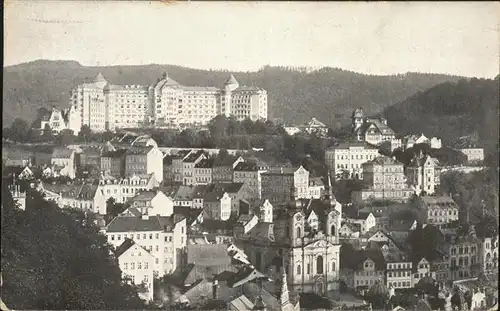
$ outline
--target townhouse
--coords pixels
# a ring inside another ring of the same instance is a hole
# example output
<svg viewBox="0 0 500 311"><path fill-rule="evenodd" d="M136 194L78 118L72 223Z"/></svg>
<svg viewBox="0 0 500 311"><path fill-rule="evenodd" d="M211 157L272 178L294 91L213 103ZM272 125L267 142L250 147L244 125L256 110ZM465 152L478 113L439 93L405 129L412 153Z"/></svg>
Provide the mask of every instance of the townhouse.
<svg viewBox="0 0 500 311"><path fill-rule="evenodd" d="M194 165L194 172L193 177L194 181L194 185L202 185L211 184L212 182L212 167L214 162L214 158L206 158L199 161L199 162Z"/></svg>
<svg viewBox="0 0 500 311"><path fill-rule="evenodd" d="M190 155L192 151L190 150L182 150L177 153L178 154L172 155L172 170L174 177L174 182L177 183L183 183L183 163L184 159L186 159L188 155Z"/></svg>
<svg viewBox="0 0 500 311"><path fill-rule="evenodd" d="M75 151L67 148L55 148L51 156L52 171L57 173L55 174L61 176L66 176L72 179L76 178L76 166Z"/></svg>
<svg viewBox="0 0 500 311"><path fill-rule="evenodd" d="M359 191L353 191L352 194L353 200L357 201L374 200L386 200L403 202L407 201L414 192L407 184L407 180L404 171L404 165L392 158L384 156L380 156L372 160L362 164L364 173L363 182L363 189Z"/></svg>
<svg viewBox="0 0 500 311"><path fill-rule="evenodd" d="M262 198L262 177L261 175L263 171L259 169L256 162L241 162L237 164L234 168L233 177L233 183L245 183L249 186L249 190L253 193L253 197Z"/></svg>
<svg viewBox="0 0 500 311"><path fill-rule="evenodd" d="M405 171L409 185L413 187L417 195L426 194L433 195L440 184L440 180L441 168L437 159L433 158L428 155L423 155L421 150L421 153L413 158L409 165L406 166Z"/></svg>
<svg viewBox="0 0 500 311"><path fill-rule="evenodd" d="M396 251L390 252L389 250L384 256L386 263L386 282L387 286L392 287L396 289L406 288L410 288L414 286L412 268L413 270L413 263L405 254L400 251Z"/></svg>
<svg viewBox="0 0 500 311"><path fill-rule="evenodd" d="M141 192L153 189L159 186L159 183L156 179L154 174L143 176L134 175L119 179L107 174L103 174L100 178L98 184L104 195L106 201L112 197L117 203L124 203Z"/></svg>
<svg viewBox="0 0 500 311"><path fill-rule="evenodd" d="M106 198L102 190L96 185L86 183L78 184L51 184L42 182L38 185L37 189L44 194L46 199L55 201L61 208L74 208L93 212L102 215L106 215L107 210L106 202Z"/></svg>
<svg viewBox="0 0 500 311"><path fill-rule="evenodd" d="M212 189L210 192L206 193L203 199L203 218L218 220L228 220L231 215L231 199L228 194L228 193L219 189Z"/></svg>
<svg viewBox="0 0 500 311"><path fill-rule="evenodd" d="M340 250L340 272L341 276L340 278L350 289L357 289L360 287L368 287L380 282L384 282L386 265L384 257L381 251L377 249L358 250L354 249L349 245L343 245Z"/></svg>
<svg viewBox="0 0 500 311"><path fill-rule="evenodd" d="M214 183L223 182L233 182L233 169L240 163L245 161L241 156L229 156L224 158L216 157L213 164L212 171L212 180Z"/></svg>
<svg viewBox="0 0 500 311"><path fill-rule="evenodd" d="M348 178L357 179L363 179L363 168L362 164L375 158L380 155L377 148L365 142L357 142L342 143L328 148L325 152L325 161L329 170L330 175L334 177L336 180Z"/></svg>
<svg viewBox="0 0 500 311"><path fill-rule="evenodd" d="M125 158L127 150L125 149L119 149L119 150L104 152L101 156L100 164L100 168L101 172L108 174L116 178L120 178L125 177Z"/></svg>
<svg viewBox="0 0 500 311"><path fill-rule="evenodd" d="M426 196L428 195L417 198L416 203L417 207L421 210L424 217L424 223L437 225L441 225L451 223L459 220L459 207L451 197L443 195L437 196Z"/></svg>
<svg viewBox="0 0 500 311"><path fill-rule="evenodd" d="M128 149L125 154L125 176L138 175L145 175L154 174L157 181L162 183L163 179L163 155L161 151L153 146L147 147L132 147Z"/></svg>
<svg viewBox="0 0 500 311"><path fill-rule="evenodd" d="M164 194L162 191L157 189L158 190L150 190L141 192L137 195L129 200L130 206L138 210L143 214L147 212L150 215L170 216L173 212L174 203L172 199Z"/></svg>
<svg viewBox="0 0 500 311"><path fill-rule="evenodd" d="M147 301L153 301L154 285L154 271L155 257L147 250L134 242L134 240L126 238L121 245L118 246L114 252L114 255L118 262L119 267L122 272L122 278L139 287L138 293L140 298Z"/></svg>
<svg viewBox="0 0 500 311"><path fill-rule="evenodd" d="M360 232L362 235L365 234L371 230L376 226L376 222L375 218L372 213L362 212L357 208L353 208L349 209L345 209L344 212L345 218L345 222L353 224L358 224L360 227Z"/></svg>
<svg viewBox="0 0 500 311"><path fill-rule="evenodd" d="M207 153L202 150L198 151L197 151L189 153L182 161L182 174L183 178L182 183L184 185L195 185L195 178L194 174L195 169L195 165L204 159L207 159Z"/></svg>

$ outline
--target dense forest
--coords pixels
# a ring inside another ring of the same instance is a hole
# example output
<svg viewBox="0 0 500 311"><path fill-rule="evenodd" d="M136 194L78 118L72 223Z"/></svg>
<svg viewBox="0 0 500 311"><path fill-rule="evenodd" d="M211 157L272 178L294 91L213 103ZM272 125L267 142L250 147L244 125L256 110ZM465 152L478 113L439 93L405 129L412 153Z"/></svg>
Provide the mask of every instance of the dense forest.
<svg viewBox="0 0 500 311"><path fill-rule="evenodd" d="M388 76L377 76L361 74L336 68L325 68L313 71L307 71L300 68L292 68L266 66L256 72L232 72L241 85L254 85L267 89L269 105L269 118L274 119L281 119L289 123L301 123L315 117L324 123L335 128L348 123L354 107L362 106L368 115L380 112L385 108L395 104L418 92L448 81L457 81L459 77L445 75L412 73ZM74 61L57 61L40 60L4 68L3 119L4 123L9 123L18 115L31 122L35 118L37 109L41 106L55 106L67 108L69 99L69 90L78 84L93 79L100 71L111 84L153 84L165 71L172 78L182 84L205 86L222 86L230 72L221 70L201 70L169 65L118 66L102 67L85 67Z"/></svg>
<svg viewBox="0 0 500 311"><path fill-rule="evenodd" d="M25 212L18 208L5 184L2 182L1 229L1 244L2 300L10 309L27 310L133 310L144 309L145 305L138 297L136 289L122 282L120 270L105 237L99 233L90 216L76 210L61 210L55 203L45 201L38 192L30 191Z"/></svg>
<svg viewBox="0 0 500 311"><path fill-rule="evenodd" d="M498 75L495 80L487 79L481 79L461 80L456 83L447 82L436 86L424 92L419 92L401 103L387 108L384 112L390 126L399 134L418 133L423 133L428 137L438 136L443 140L443 144L449 146L455 138L463 136L471 136L476 137L477 143L484 146L486 156L498 158L498 137L499 129L498 125L500 96L500 83Z"/></svg>

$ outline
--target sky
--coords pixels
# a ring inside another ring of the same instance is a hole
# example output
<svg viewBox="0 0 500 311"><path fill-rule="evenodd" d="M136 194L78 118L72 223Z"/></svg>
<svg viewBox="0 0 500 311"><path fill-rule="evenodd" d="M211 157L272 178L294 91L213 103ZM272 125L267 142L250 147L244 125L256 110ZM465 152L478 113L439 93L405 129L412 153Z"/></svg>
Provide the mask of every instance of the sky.
<svg viewBox="0 0 500 311"><path fill-rule="evenodd" d="M188 2L45 1L4 1L4 66L41 59L60 60L74 60L85 66L167 64L204 69L225 69L235 71L254 71L265 65L278 66L335 67L362 73L379 75L412 72L441 73L492 78L499 74L500 63L500 2L395 2L391 3L359 2Z"/></svg>

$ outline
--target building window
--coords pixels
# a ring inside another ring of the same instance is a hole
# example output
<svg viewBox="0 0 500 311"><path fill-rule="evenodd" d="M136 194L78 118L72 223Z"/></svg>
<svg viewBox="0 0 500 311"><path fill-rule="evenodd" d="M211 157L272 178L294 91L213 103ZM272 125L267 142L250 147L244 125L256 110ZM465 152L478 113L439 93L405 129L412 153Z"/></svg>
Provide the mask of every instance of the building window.
<svg viewBox="0 0 500 311"><path fill-rule="evenodd" d="M323 274L324 263L323 262L323 258L321 255L317 257L316 262L317 267L316 271L317 269L317 274Z"/></svg>
<svg viewBox="0 0 500 311"><path fill-rule="evenodd" d="M301 266L299 265L297 265L297 275L301 275Z"/></svg>

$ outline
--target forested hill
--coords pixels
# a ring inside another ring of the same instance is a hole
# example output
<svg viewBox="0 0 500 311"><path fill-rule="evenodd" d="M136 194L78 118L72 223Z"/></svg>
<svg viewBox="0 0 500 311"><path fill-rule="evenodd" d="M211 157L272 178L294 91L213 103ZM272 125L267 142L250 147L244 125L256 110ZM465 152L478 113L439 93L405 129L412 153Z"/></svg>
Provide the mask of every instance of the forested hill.
<svg viewBox="0 0 500 311"><path fill-rule="evenodd" d="M347 122L355 107L363 106L367 115L376 113L403 100L419 91L423 91L438 84L448 81L457 81L459 77L443 75L410 73L402 75L386 76L365 75L339 69L326 68L310 72L303 69L267 66L256 72L233 72L241 85L255 85L266 89L268 93L270 118L279 118L292 123L303 122L313 117L335 128ZM55 61L39 60L4 68L3 122L9 123L16 117L21 117L27 120L34 120L38 107L53 105L66 108L68 103L68 91L74 86L86 80L93 79L98 72L102 72L108 81L115 84L153 84L165 71L180 84L206 86L221 86L229 75L228 71L201 70L169 65L116 66L106 67L85 67L74 61Z"/></svg>
<svg viewBox="0 0 500 311"><path fill-rule="evenodd" d="M478 144L483 145L488 153L498 152L499 116L499 89L500 83L498 75L495 79L479 79L461 80L455 83L448 82L438 85L423 92L419 92L401 103L387 108L384 112L390 126L399 134L423 132L428 137L437 136L442 138L444 144L450 144L455 137L470 136L476 140Z"/></svg>

